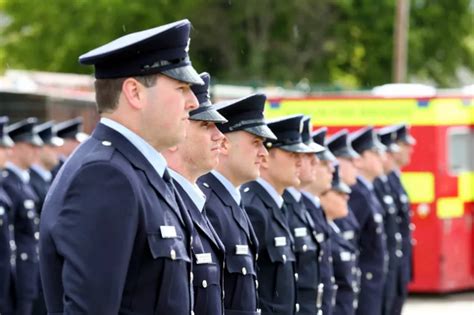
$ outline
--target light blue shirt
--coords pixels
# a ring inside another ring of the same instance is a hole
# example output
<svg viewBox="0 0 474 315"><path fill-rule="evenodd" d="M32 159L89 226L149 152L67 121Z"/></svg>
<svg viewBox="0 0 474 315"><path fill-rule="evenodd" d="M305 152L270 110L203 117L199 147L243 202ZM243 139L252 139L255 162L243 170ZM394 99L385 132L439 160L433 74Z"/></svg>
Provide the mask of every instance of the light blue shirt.
<svg viewBox="0 0 474 315"><path fill-rule="evenodd" d="M327 220L329 225L337 234L340 234L341 232L340 228L331 220Z"/></svg>
<svg viewBox="0 0 474 315"><path fill-rule="evenodd" d="M356 177L371 191L373 191L374 187L373 188L373 183L369 181L365 178L364 177L359 175L359 176Z"/></svg>
<svg viewBox="0 0 474 315"><path fill-rule="evenodd" d="M219 172L215 170L212 170L211 173L217 178L230 194L237 204L238 205L240 205L241 201L241 195L239 189L239 187L236 188L228 179Z"/></svg>
<svg viewBox="0 0 474 315"><path fill-rule="evenodd" d="M146 141L135 133L121 124L108 118L102 117L99 122L108 127L113 129L122 135L136 147L144 156L150 163L159 175L161 178L167 166L167 163L164 157Z"/></svg>
<svg viewBox="0 0 474 315"><path fill-rule="evenodd" d="M30 175L28 171L28 170L21 169L21 168L12 163L8 161L6 164L6 168L13 172L14 173L20 178L23 183L28 184L30 180Z"/></svg>
<svg viewBox="0 0 474 315"><path fill-rule="evenodd" d="M290 187L286 189L293 197L297 202L301 202L300 201L302 197L302 193L300 191L293 187Z"/></svg>
<svg viewBox="0 0 474 315"><path fill-rule="evenodd" d="M203 210L206 199L204 194L196 184L191 182L183 176L170 168L168 168L169 173L172 178L181 186L188 195L201 213Z"/></svg>
<svg viewBox="0 0 474 315"><path fill-rule="evenodd" d="M320 201L319 197L315 196L311 193L306 191L302 191L303 196L304 194L318 209L320 206Z"/></svg>
<svg viewBox="0 0 474 315"><path fill-rule="evenodd" d="M386 176L385 174L378 177L385 183L389 182L388 181L388 179L387 174Z"/></svg>
<svg viewBox="0 0 474 315"><path fill-rule="evenodd" d="M52 176L51 172L47 170L43 167L37 164L35 164L31 166L32 171L33 170L40 175L41 178L47 182L49 182L52 180Z"/></svg>
<svg viewBox="0 0 474 315"><path fill-rule="evenodd" d="M262 178L257 178L257 180L256 181L268 192L279 208L281 208L283 205L284 200L283 200L282 196L278 194L278 193L271 184L270 184L265 180Z"/></svg>

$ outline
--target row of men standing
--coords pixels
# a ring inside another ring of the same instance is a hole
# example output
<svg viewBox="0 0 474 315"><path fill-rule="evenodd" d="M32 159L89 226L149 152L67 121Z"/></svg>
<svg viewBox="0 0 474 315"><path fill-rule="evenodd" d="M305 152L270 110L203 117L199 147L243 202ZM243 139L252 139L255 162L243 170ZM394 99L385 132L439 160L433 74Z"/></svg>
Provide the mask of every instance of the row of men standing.
<svg viewBox="0 0 474 315"><path fill-rule="evenodd" d="M57 124L51 121L39 125L37 118L29 118L9 125L9 118L3 115L0 119L0 169L1 173L0 182L0 225L1 229L0 240L0 314L46 314L41 289L38 260L39 220L42 206L53 177L59 169L66 158L80 142L85 139L85 134L81 133L82 120L78 118Z"/></svg>
<svg viewBox="0 0 474 315"><path fill-rule="evenodd" d="M184 20L127 36L80 56L80 63L95 65L97 102L102 118L90 138L81 145L63 166L48 193L41 218L40 263L45 299L49 313L126 314L263 314L372 314L398 314L393 305L402 304L407 282L395 275L396 288L388 278L389 270L402 270L407 264L398 263L391 266L387 240L401 238L386 232L385 213L373 193L371 183L378 177L384 149L372 128L365 128L353 134L343 131L325 141L325 128L311 135L311 120L300 114L267 122L262 115L266 96L259 94L213 105L209 101L209 74L196 74L188 58L190 22ZM386 129L392 142L399 129L407 131L405 125ZM404 210L395 210L395 226L400 230ZM357 196L356 169L360 172L362 185ZM380 165L377 171L361 172L374 164ZM353 183L347 180L348 172L352 175Z"/></svg>

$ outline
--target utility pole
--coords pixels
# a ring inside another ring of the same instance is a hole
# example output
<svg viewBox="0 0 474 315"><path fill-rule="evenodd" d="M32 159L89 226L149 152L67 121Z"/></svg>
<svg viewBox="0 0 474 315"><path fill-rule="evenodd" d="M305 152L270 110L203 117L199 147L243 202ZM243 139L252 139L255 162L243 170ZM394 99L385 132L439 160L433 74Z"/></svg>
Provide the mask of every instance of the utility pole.
<svg viewBox="0 0 474 315"><path fill-rule="evenodd" d="M409 19L410 4L410 0L397 0L396 7L396 14L394 24L394 29L393 56L393 67L392 65L393 81L395 83L401 83L406 82L407 78L407 63L408 41Z"/></svg>

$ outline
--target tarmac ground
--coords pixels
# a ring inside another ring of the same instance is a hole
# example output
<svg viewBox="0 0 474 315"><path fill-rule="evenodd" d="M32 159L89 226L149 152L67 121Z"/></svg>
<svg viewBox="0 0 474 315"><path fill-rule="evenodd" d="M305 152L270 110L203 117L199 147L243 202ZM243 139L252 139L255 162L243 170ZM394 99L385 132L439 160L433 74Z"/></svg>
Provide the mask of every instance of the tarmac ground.
<svg viewBox="0 0 474 315"><path fill-rule="evenodd" d="M438 295L440 294L411 294L408 299L408 300L403 309L402 315L474 315L474 291L467 292L462 292Z"/></svg>

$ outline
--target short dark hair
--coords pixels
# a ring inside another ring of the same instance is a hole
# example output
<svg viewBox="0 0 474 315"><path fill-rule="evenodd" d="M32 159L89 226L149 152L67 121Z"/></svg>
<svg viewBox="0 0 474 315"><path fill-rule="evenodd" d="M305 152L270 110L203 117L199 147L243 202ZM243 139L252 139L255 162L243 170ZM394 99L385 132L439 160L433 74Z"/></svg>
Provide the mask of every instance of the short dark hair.
<svg viewBox="0 0 474 315"><path fill-rule="evenodd" d="M117 78L115 79L96 79L94 83L95 87L96 95L96 101L97 107L99 114L106 112L113 112L116 108L118 104L120 94L122 90L122 86L124 82L127 78ZM145 76L140 76L132 77L146 87L148 88L154 86L159 75L160 74L154 74Z"/></svg>

